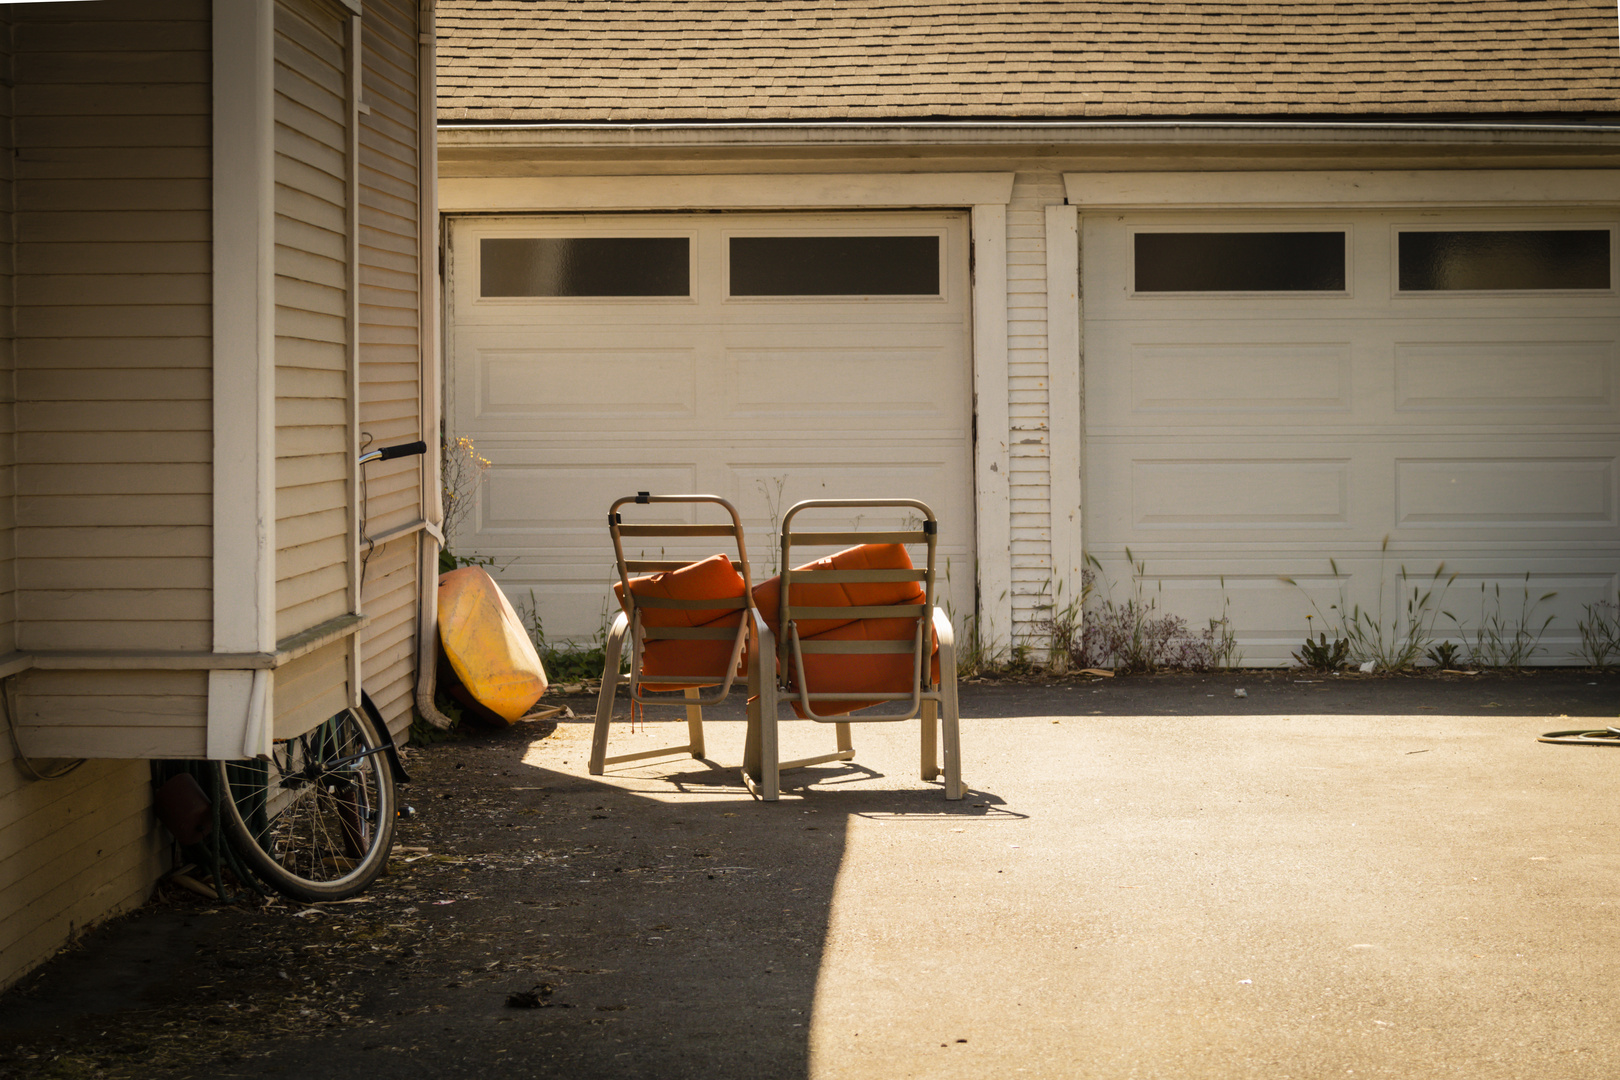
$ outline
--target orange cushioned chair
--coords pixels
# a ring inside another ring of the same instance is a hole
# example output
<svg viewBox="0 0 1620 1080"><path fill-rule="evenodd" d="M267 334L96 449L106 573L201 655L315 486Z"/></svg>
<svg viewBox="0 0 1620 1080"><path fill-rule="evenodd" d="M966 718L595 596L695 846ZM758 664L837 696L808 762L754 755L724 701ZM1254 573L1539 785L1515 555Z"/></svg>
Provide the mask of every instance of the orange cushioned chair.
<svg viewBox="0 0 1620 1080"><path fill-rule="evenodd" d="M943 723L946 798L961 799L959 720L953 636L949 618L934 605L937 522L931 510L920 501L898 500L813 500L795 504L782 519L782 565L792 567L792 546L858 545L826 558L790 569L753 590L759 648L751 672L749 725L744 767L744 781L763 800L779 798L781 770L853 758L849 722L922 720L922 778L930 781L938 777L937 740ZM794 532L793 521L800 512L816 508L891 508L918 512L922 527L895 532ZM777 693L787 694L799 718L837 724L837 751L788 762L778 761ZM928 555L924 569L914 568L905 544L924 544ZM885 702L895 706L880 714L850 715ZM758 674L775 654L775 679Z"/></svg>
<svg viewBox="0 0 1620 1080"><path fill-rule="evenodd" d="M653 496L646 492L614 501L608 515L620 579L613 588L621 608L605 641L605 662L588 771L597 776L610 764L676 753L704 756L702 707L723 702L738 674L752 630L748 617L751 593L743 531L738 513L726 500L710 495ZM684 691L689 729L689 744L608 757L607 741L617 689L626 683L633 705L672 703L668 697L649 696ZM738 553L735 561L723 553L698 561L626 559L624 539L678 541L708 537L731 537ZM730 524L623 523L619 509L627 504L717 504L729 514ZM630 641L629 674L619 673L626 636ZM703 697L702 689L719 687L711 696Z"/></svg>

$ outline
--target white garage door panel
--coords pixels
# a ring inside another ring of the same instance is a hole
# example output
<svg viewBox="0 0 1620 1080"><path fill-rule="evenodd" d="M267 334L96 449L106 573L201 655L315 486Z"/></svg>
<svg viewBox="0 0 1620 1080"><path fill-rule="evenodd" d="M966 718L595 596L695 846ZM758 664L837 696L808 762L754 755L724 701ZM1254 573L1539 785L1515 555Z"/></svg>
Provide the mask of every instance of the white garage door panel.
<svg viewBox="0 0 1620 1080"><path fill-rule="evenodd" d="M544 350L520 343L522 338L512 335L508 347L491 341L465 358L472 391L459 397L459 428L475 426L489 434L505 430L517 435L539 420L558 427L589 430L605 423L688 425L697 415L697 351L690 348L652 349L627 343L621 346L572 347L560 342ZM603 387L635 387L635 393L605 399Z"/></svg>
<svg viewBox="0 0 1620 1080"><path fill-rule="evenodd" d="M1388 617L1399 607L1399 566L1425 578L1442 562L1458 577L1445 606L1471 627L1480 623L1480 585L1486 585L1491 615L1500 584L1504 617L1518 618L1529 571L1532 600L1551 590L1559 595L1535 609L1535 625L1553 613L1544 659L1571 660L1585 603L1614 598L1620 548L1620 304L1614 292L1397 295L1392 285L1397 214L1315 219L1307 215L1149 216L1088 221L1084 238L1086 305L1085 543L1120 592L1130 587L1129 548L1161 610L1201 622L1222 613L1223 590L1249 662L1284 663L1303 635L1312 596L1324 611L1341 596L1328 560L1338 564L1350 604L1375 607L1382 581ZM1264 231L1288 226L1349 229L1346 294L1132 295L1131 236L1135 229ZM1543 216L1510 222L1535 227L1594 227ZM1459 215L1451 228L1491 227L1506 220Z"/></svg>
<svg viewBox="0 0 1620 1080"><path fill-rule="evenodd" d="M1263 532L1267 540L1294 539L1325 545L1372 540L1403 530L1419 534L1442 528L1457 534L1479 530L1504 539L1553 541L1614 540L1617 532L1617 464L1614 440L1580 436L1554 441L1505 436L1497 439L1312 440L1309 456L1293 456L1303 448L1287 437L1249 441L1243 446L1204 438L1178 438L1171 458L1162 440L1093 438L1088 445L1088 474L1098 477L1088 517L1094 551L1103 536L1162 534L1166 541L1192 530L1201 540Z"/></svg>
<svg viewBox="0 0 1620 1080"><path fill-rule="evenodd" d="M1274 433L1289 426L1343 425L1358 433L1471 426L1587 429L1607 434L1620 419L1620 318L1481 320L1404 319L1398 322L1272 319L1262 323L1171 318L1088 322L1088 434L1100 435L1151 428L1262 428ZM1111 361L1105 368L1094 349Z"/></svg>
<svg viewBox="0 0 1620 1080"><path fill-rule="evenodd" d="M972 606L974 528L965 219L958 214L903 214L786 216L458 220L452 228L452 362L448 409L456 435L468 435L493 463L469 526L455 540L455 551L494 557L509 595L526 603L531 589L550 637L586 637L599 627L613 561L604 518L611 500L637 491L716 493L732 501L743 515L754 573L761 578L775 569L775 518L792 503L806 498L914 497L931 504L941 522L940 551L960 594L956 607ZM940 298L860 298L728 299L722 266L726 238L735 233L791 235L938 233L948 257ZM478 241L484 236L685 235L695 250L692 299L481 300L477 294ZM717 551L717 540L660 549L667 558L702 558ZM902 528L905 514L868 514L862 525ZM665 519L692 520L692 512L676 509Z"/></svg>

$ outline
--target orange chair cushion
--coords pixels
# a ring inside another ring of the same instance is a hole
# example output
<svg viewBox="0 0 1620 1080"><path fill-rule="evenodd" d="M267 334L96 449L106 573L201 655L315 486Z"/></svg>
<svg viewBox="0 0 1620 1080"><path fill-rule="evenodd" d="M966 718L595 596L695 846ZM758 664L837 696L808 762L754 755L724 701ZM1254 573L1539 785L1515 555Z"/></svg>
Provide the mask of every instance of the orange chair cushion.
<svg viewBox="0 0 1620 1080"><path fill-rule="evenodd" d="M671 691L723 683L735 640L686 640L656 639L644 641L640 674L646 691ZM719 554L679 569L631 579L630 588L635 595L675 599L731 599L743 596L747 585L725 554ZM641 607L643 627L677 627L700 626L736 630L744 611L737 609L680 609ZM714 677L703 682L655 683L647 680L656 675L710 676ZM614 586L615 595L626 610L622 581Z"/></svg>
<svg viewBox="0 0 1620 1080"><path fill-rule="evenodd" d="M716 555L678 569L630 579L630 591L639 597L687 600L716 599L735 599L743 596L747 585L724 553ZM643 607L642 625L664 627L701 626L722 618L734 618L740 613L736 608L686 609ZM614 584L615 595L623 610L630 611L624 593L624 586L622 582Z"/></svg>
<svg viewBox="0 0 1620 1080"><path fill-rule="evenodd" d="M920 581L864 583L794 583L790 600L795 606L816 607L878 606L922 603L926 595ZM914 569L903 544L868 544L850 548L794 570ZM781 577L776 575L753 589L755 604L772 633L780 637ZM851 619L796 620L801 638L811 637L856 621Z"/></svg>
<svg viewBox="0 0 1620 1080"><path fill-rule="evenodd" d="M806 681L812 693L909 693L912 688L914 655L910 652L893 654L802 654ZM826 641L892 640L911 641L916 631L916 620L907 618L857 620L803 640ZM843 715L886 702L825 700L813 702L815 711L822 716ZM929 679L936 685L941 677L937 638L933 646ZM793 705L796 714L806 719L804 709L795 698Z"/></svg>
<svg viewBox="0 0 1620 1080"><path fill-rule="evenodd" d="M805 677L812 693L902 693L911 691L914 657L909 654L804 654ZM819 607L880 606L923 603L926 597L922 582L794 583L791 599L796 606ZM796 619L801 641L912 640L916 632L916 620L904 617L883 619ZM800 570L853 569L914 569L904 546L897 544L869 544L851 548L795 569ZM772 632L780 637L781 580L778 575L754 588L755 604ZM816 701L814 710L821 715L844 715L882 702L880 701ZM938 644L935 640L930 680L939 681ZM797 700L793 707L802 719L805 715ZM796 673L786 673L791 683Z"/></svg>

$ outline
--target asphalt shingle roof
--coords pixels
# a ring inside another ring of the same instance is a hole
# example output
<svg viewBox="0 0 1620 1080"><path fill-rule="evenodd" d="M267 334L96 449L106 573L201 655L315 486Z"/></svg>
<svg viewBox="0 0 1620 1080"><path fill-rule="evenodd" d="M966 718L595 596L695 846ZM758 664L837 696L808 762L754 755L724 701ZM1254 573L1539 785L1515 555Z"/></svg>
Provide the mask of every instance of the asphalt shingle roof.
<svg viewBox="0 0 1620 1080"><path fill-rule="evenodd" d="M822 121L926 119L1019 119L1457 114L1620 113L1620 41L1615 0L1393 0L1155 3L1148 0L1007 0L999 2L912 2L897 0L439 0L439 115L442 122Z"/></svg>

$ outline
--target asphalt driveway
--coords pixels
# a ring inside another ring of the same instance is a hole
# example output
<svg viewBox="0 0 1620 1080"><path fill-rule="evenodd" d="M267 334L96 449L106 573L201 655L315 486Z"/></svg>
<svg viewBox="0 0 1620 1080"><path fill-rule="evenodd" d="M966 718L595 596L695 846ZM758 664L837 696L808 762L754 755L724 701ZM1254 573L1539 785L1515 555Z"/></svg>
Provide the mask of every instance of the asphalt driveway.
<svg viewBox="0 0 1620 1080"><path fill-rule="evenodd" d="M1620 714L1620 675L1542 671L1523 677L1324 678L1274 673L967 687L963 697L966 800L953 804L917 777L912 725L856 728L857 760L788 775L780 804L752 802L732 769L743 742L737 712L722 710L709 735L711 763L671 757L588 777L588 723L484 733L413 754L415 820L403 825L392 873L358 902L310 909L278 903L221 908L177 891L100 931L0 999L0 1074L34 1076L1003 1077L1615 1077L1620 1048L1604 1029L1620 984L1618 749L1541 745L1535 735L1555 728L1600 727ZM676 741L683 724L655 718L642 732L616 728L614 753ZM785 756L820 749L832 733L800 723L785 727Z"/></svg>

